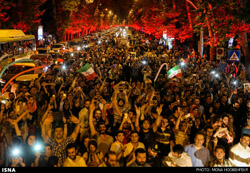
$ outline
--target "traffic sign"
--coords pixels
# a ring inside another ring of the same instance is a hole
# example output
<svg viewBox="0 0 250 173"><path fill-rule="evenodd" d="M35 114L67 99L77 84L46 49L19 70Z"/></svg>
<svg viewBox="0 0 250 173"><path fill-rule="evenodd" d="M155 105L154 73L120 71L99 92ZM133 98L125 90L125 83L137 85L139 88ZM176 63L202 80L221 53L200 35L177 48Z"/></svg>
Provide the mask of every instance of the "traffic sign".
<svg viewBox="0 0 250 173"><path fill-rule="evenodd" d="M228 60L231 61L240 61L240 50L229 50L228 55Z"/></svg>
<svg viewBox="0 0 250 173"><path fill-rule="evenodd" d="M217 48L217 49L216 53L217 51L216 58L218 60L220 60L222 56L223 58L224 56L224 48Z"/></svg>

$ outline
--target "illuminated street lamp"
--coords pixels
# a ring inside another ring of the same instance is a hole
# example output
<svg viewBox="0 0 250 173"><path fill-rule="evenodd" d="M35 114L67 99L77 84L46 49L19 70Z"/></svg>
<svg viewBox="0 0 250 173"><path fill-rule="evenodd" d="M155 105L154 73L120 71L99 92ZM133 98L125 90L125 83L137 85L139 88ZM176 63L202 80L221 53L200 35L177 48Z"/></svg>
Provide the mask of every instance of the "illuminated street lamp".
<svg viewBox="0 0 250 173"><path fill-rule="evenodd" d="M85 0L86 3L89 4L94 2L94 0Z"/></svg>

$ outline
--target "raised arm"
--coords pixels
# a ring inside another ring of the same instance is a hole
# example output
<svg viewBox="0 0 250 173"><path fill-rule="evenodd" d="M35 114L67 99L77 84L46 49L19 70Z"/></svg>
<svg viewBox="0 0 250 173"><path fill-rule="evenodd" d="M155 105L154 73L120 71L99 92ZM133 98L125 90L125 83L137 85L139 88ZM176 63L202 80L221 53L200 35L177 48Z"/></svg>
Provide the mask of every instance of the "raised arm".
<svg viewBox="0 0 250 173"><path fill-rule="evenodd" d="M154 93L156 92L153 90L146 104L147 106L144 112L145 117L146 116L150 110L152 106L151 101L152 103L153 97L156 95Z"/></svg>
<svg viewBox="0 0 250 173"><path fill-rule="evenodd" d="M44 83L42 83L42 86L46 94L48 94L47 87L46 89L46 84Z"/></svg>
<svg viewBox="0 0 250 173"><path fill-rule="evenodd" d="M108 118L106 116L107 111L106 113L107 108L107 104L105 99L101 98L100 100L103 105L102 115L102 119L105 123L106 125L109 124Z"/></svg>
<svg viewBox="0 0 250 173"><path fill-rule="evenodd" d="M52 122L54 121L53 116L48 114L48 113L51 109L50 105L49 104L48 108L44 114L41 121L41 135L45 142L46 143L51 136L52 128Z"/></svg>
<svg viewBox="0 0 250 173"><path fill-rule="evenodd" d="M91 136L95 136L93 135L97 134L97 132L93 123L93 113L95 109L95 105L94 105L93 101L92 101L89 107L89 126L90 128Z"/></svg>
<svg viewBox="0 0 250 173"><path fill-rule="evenodd" d="M26 111L21 114L15 121L18 123L25 115L29 115L29 112L27 108Z"/></svg>
<svg viewBox="0 0 250 173"><path fill-rule="evenodd" d="M158 127L159 127L160 123L163 118L161 115L163 104L161 104L160 107L157 107L157 112L158 116L157 114L157 119L156 119L154 124L152 126L153 131L156 132Z"/></svg>
<svg viewBox="0 0 250 173"><path fill-rule="evenodd" d="M101 87L99 88L99 92L102 93L104 87L106 82L107 77L105 77L104 81L102 83Z"/></svg>
<svg viewBox="0 0 250 173"><path fill-rule="evenodd" d="M18 122L16 120L8 119L9 122L14 126L16 134L16 136L21 136L22 135L18 125Z"/></svg>
<svg viewBox="0 0 250 173"><path fill-rule="evenodd" d="M44 121L41 126L41 135L44 140L45 143L47 143L49 139L50 138L51 138L52 127L53 117L54 116L48 116Z"/></svg>
<svg viewBox="0 0 250 173"><path fill-rule="evenodd" d="M182 116L183 115L179 114L175 127L175 131L178 131L179 130L179 126Z"/></svg>
<svg viewBox="0 0 250 173"><path fill-rule="evenodd" d="M74 130L71 135L74 141L76 141L77 137L79 133L80 127L79 119L73 115L71 115L70 118L71 121L75 124L77 125L75 126Z"/></svg>
<svg viewBox="0 0 250 173"><path fill-rule="evenodd" d="M48 107L46 111L43 115L41 119L41 120L40 124L41 122L41 126L47 117L48 113L51 109L52 108L50 104L48 104Z"/></svg>
<svg viewBox="0 0 250 173"><path fill-rule="evenodd" d="M122 117L122 113L119 108L117 102L117 93L120 91L116 90L114 92L114 97L110 99L112 100L112 105L113 107L116 111L120 117Z"/></svg>
<svg viewBox="0 0 250 173"><path fill-rule="evenodd" d="M67 137L68 132L67 127L67 121L65 117L63 116L64 130L64 136L63 134L64 138L65 140Z"/></svg>
<svg viewBox="0 0 250 173"><path fill-rule="evenodd" d="M136 116L135 125L135 129L138 133L140 131L139 120L141 112L141 108L136 106L135 104Z"/></svg>
<svg viewBox="0 0 250 173"><path fill-rule="evenodd" d="M125 108L129 109L127 108L129 108L129 103L128 96L125 89L124 91L123 89L123 92L125 96Z"/></svg>

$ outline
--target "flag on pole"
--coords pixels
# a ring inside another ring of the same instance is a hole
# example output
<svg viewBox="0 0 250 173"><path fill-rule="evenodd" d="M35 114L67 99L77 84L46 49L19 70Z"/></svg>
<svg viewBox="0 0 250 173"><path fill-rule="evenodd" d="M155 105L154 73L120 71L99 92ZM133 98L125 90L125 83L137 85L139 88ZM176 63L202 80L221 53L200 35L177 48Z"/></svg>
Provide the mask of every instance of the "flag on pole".
<svg viewBox="0 0 250 173"><path fill-rule="evenodd" d="M176 66L172 68L167 72L167 76L169 79L175 76L178 77L182 77L182 73L180 68L178 64L177 66Z"/></svg>
<svg viewBox="0 0 250 173"><path fill-rule="evenodd" d="M97 78L97 75L94 70L89 63L86 63L85 65L80 68L77 72L79 72L83 74L87 79L88 81L91 80L93 80L96 76Z"/></svg>

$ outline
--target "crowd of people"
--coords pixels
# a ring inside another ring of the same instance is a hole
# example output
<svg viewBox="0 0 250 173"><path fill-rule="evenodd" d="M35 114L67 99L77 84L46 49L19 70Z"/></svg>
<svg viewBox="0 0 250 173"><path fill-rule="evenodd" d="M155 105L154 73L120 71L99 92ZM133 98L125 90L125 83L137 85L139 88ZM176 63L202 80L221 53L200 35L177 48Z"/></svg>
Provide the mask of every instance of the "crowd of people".
<svg viewBox="0 0 250 173"><path fill-rule="evenodd" d="M13 84L5 93L9 99L5 102L1 102L0 111L0 165L10 167L211 167L250 166L250 91L244 65L239 62L230 63L225 59L218 61L212 61L200 56L195 52L190 53L185 49L169 50L156 39L150 40L146 43L137 38L124 45L120 44L116 41L104 42L72 56L66 56L63 62L54 61L45 71L36 71L40 76L35 80ZM97 76L92 80L88 80L78 69L86 63L90 63ZM166 75L169 69L178 65L181 70L181 76L169 78ZM163 67L158 76L158 70L163 63L167 63L167 69Z"/></svg>

